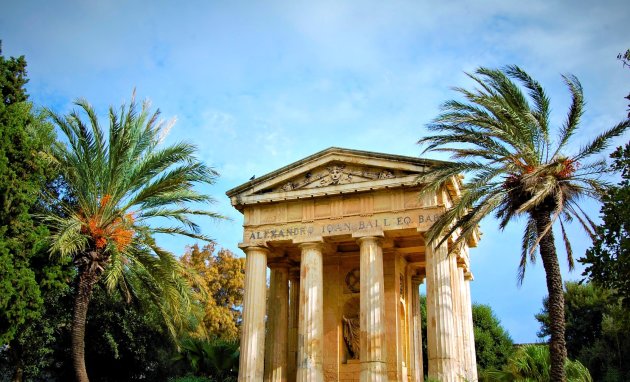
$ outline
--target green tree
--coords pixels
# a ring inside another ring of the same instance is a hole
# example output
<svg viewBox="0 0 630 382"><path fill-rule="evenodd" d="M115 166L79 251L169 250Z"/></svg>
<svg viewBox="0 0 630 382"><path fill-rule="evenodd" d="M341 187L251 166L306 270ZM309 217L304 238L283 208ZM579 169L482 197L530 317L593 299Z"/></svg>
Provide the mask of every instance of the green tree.
<svg viewBox="0 0 630 382"><path fill-rule="evenodd" d="M27 64L25 57L21 56L17 58L12 57L6 60L2 55L2 42L0 39L0 93L2 97L2 103L6 106L17 103L27 101L28 96L25 89L25 86L28 81L26 68Z"/></svg>
<svg viewBox="0 0 630 382"><path fill-rule="evenodd" d="M618 298L609 290L599 287L593 283L581 284L574 282L566 282L565 288L566 339L568 356L579 361L588 368L595 381L614 382L626 381L630 379L630 367L626 361L630 355L630 311L623 308ZM545 339L549 334L549 321L546 298L543 302L543 311L535 317L541 324L540 337Z"/></svg>
<svg viewBox="0 0 630 382"><path fill-rule="evenodd" d="M176 360L185 365L196 376L203 376L208 377L213 381L231 382L237 380L238 374L239 358L240 354L238 341L234 341L219 339L210 340L189 338L183 341L181 345L181 351Z"/></svg>
<svg viewBox="0 0 630 382"><path fill-rule="evenodd" d="M109 291L119 288L128 300L138 293L135 287L142 287L158 307L169 329L173 334L188 323L191 304L191 288L185 276L186 271L172 254L157 245L153 234L184 235L195 239L207 240L191 216L219 216L211 211L189 207L190 202L204 206L212 201L210 197L197 191L194 186L198 184L213 184L216 172L195 158L195 147L184 142L164 147L162 143L165 124L158 121L159 112L151 113L147 102L139 110L133 98L128 107L122 106L119 113L110 107L108 132L103 131L93 108L84 100L76 101L81 110L62 116L49 111L50 118L63 134L66 142L53 145L49 157L63 175L69 191L75 199L73 203L63 203L61 216L51 212L46 216L51 228L51 252L73 260L78 272L75 289L74 312L72 322L72 347L73 363L78 381L88 381L84 358L86 317L93 288L101 280Z"/></svg>
<svg viewBox="0 0 630 382"><path fill-rule="evenodd" d="M55 138L52 127L40 113L35 113L24 88L26 81L26 61L24 57L4 59L0 52L0 93L2 97L0 104L0 342L1 356L12 369L13 379L19 382L23 375L35 372L42 366L42 357L51 351L52 334L56 327L49 315L49 304L53 303L71 270L68 264L54 262L49 258L46 240L48 233L47 227L33 217L47 208L38 198L38 194L45 189L53 192L61 186L54 170L42 156L43 149L52 145Z"/></svg>
<svg viewBox="0 0 630 382"><path fill-rule="evenodd" d="M476 360L479 374L485 370L499 370L506 365L508 359L513 352L513 342L507 331L503 328L490 307L482 304L472 304L473 325L475 341ZM426 310L426 296L420 295L420 301L421 317L426 318L422 320L422 335L423 367L426 374L428 369L428 358Z"/></svg>
<svg viewBox="0 0 630 382"><path fill-rule="evenodd" d="M596 230L597 235L593 245L579 261L587 266L582 274L592 281L606 288L611 289L616 296L622 300L626 307L630 307L630 173L630 142L624 147L619 147L611 156L613 160L612 169L621 174L621 180L618 185L607 188L603 199L604 203L601 209L603 223Z"/></svg>
<svg viewBox="0 0 630 382"><path fill-rule="evenodd" d="M507 364L501 371L493 370L484 371L480 376L480 382L547 382L551 381L550 351L548 345L525 345L519 347L508 360ZM593 380L587 368L583 366L580 362L567 359L564 365L566 377L569 382L592 382Z"/></svg>
<svg viewBox="0 0 630 382"><path fill-rule="evenodd" d="M177 346L175 340L170 334L159 311L144 291L138 290L140 296L132 303L128 303L120 292L109 293L101 283L95 286L87 318L86 330L90 335L90 340L86 344L85 355L88 372L94 382L138 381L136 380L163 381L178 371L171 367L173 358L177 353ZM66 342L64 348L69 349L70 344ZM71 379L72 375L68 374L66 380ZM73 365L70 361L65 365ZM65 334L64 339L70 337Z"/></svg>
<svg viewBox="0 0 630 382"><path fill-rule="evenodd" d="M187 371L178 364L174 364L173 359L178 353L179 338L175 339L171 336L157 307L142 289L136 288L139 293L132 303L128 303L120 290L108 292L103 284L95 284L86 321L86 332L90 334L85 349L86 368L91 380L103 382L146 380L157 381L164 381L171 377L182 375ZM33 325L27 326L27 330L33 332L25 335L23 344L19 335L20 343L25 349L21 354L26 357L23 362L24 380L35 381L69 381L75 379L71 354L71 329L73 302L73 287L59 288L53 304L45 302L45 311ZM0 381L8 380L14 369L15 359L0 352ZM52 293L46 293L46 297L51 297Z"/></svg>
<svg viewBox="0 0 630 382"><path fill-rule="evenodd" d="M42 299L34 274L29 265L29 260L40 248L46 233L39 230L31 215L32 210L36 204L37 194L46 182L45 173L46 167L37 156L37 151L46 144L46 132L33 126L37 122L31 111L31 105L25 101L27 97L24 87L14 87L17 79L25 77L26 66L25 57L5 59L0 52L0 90L3 98L0 104L0 344L5 344L13 339L20 325L37 316Z"/></svg>
<svg viewBox="0 0 630 382"><path fill-rule="evenodd" d="M501 326L500 322L488 305L473 304L472 308L477 366L480 375L484 370L491 369L501 369L507 362L514 349L513 341L505 329Z"/></svg>
<svg viewBox="0 0 630 382"><path fill-rule="evenodd" d="M70 323L72 305L67 303L70 288L66 285L58 285L54 288L41 288L44 302L39 315L36 319L30 320L22 326L17 334L4 351L0 351L0 380L4 381L3 377L8 379L10 375L13 382L25 380L31 381L45 379L53 381L55 365L63 364L64 357L59 357L69 352L69 348L61 349L66 330Z"/></svg>
<svg viewBox="0 0 630 382"><path fill-rule="evenodd" d="M538 249L546 272L551 328L551 375L553 381L565 381L564 363L565 357L563 283L554 241L553 224L559 223L567 251L570 267L573 267L572 252L563 224L576 218L590 232L590 221L577 203L585 197L598 198L604 184L598 177L607 170L604 160L589 160L592 156L604 150L611 138L621 135L630 125L630 118L604 132L572 154L567 153L568 145L578 128L584 105L582 88L577 78L569 75L563 77L573 99L565 120L558 129L558 136L553 140L549 119L550 113L549 100L541 85L517 66L509 66L502 70L480 68L469 76L479 87L473 90L456 89L467 101L452 100L445 103L441 114L428 125L428 129L437 134L424 137L418 142L427 145L425 151L433 150L450 152L455 162L442 162L418 178L420 183L426 183L425 192L437 192L446 182L462 173L473 175L462 191L461 196L438 220L427 233L427 242L433 245L444 243L450 237L455 236L453 250L475 233L481 220L491 214L498 218L502 229L516 216L526 216L518 280L522 280L528 259L533 262ZM519 83L528 91L526 97Z"/></svg>
<svg viewBox="0 0 630 382"><path fill-rule="evenodd" d="M208 335L226 340L239 340L239 326L241 319L241 308L244 290L244 271L245 259L236 257L232 252L226 249L220 249L215 255L215 245L211 243L206 245L201 248L196 244L188 248L185 254L180 261L184 266L193 270L197 276L193 283L199 292L196 300L200 303L203 310L203 323Z"/></svg>
<svg viewBox="0 0 630 382"><path fill-rule="evenodd" d="M627 67L630 68L630 49L627 49L625 53L619 53L617 57L617 59L622 61L622 63L623 67ZM629 119L630 117L630 105L628 105L628 110L627 108L628 114ZM630 94L623 98L630 100Z"/></svg>

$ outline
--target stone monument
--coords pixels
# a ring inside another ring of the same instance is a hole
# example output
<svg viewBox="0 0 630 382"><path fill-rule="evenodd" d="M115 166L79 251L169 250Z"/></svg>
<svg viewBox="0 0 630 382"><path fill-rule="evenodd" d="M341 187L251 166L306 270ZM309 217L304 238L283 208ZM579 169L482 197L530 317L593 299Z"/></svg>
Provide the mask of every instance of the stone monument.
<svg viewBox="0 0 630 382"><path fill-rule="evenodd" d="M467 245L448 256L449 242L435 248L426 245L423 234L460 194L461 179L454 177L436 194L418 197L423 184L418 184L417 177L433 165L434 161L416 158L337 148L330 148L227 191L232 205L244 215L243 248L246 260L239 381L423 381L421 320L419 302L419 285L426 281L429 375L443 381L477 381L469 283L472 279L468 248L476 245L478 236L468 240ZM270 272L269 289L265 283L268 268Z"/></svg>

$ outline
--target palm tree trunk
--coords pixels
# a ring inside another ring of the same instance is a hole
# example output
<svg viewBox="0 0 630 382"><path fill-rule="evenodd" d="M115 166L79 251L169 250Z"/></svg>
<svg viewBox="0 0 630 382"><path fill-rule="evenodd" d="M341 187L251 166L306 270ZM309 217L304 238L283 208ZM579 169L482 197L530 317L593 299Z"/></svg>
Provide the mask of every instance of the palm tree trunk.
<svg viewBox="0 0 630 382"><path fill-rule="evenodd" d="M550 374L552 382L565 382L566 378L565 374L564 365L566 358L565 328L564 295L562 279L553 236L553 231L550 227L549 230L540 241L539 246L541 256L546 275L546 280L548 292L548 307L550 322L550 330L551 334L550 347L551 369ZM543 210L538 210L533 212L534 218L536 222L538 235L542 235L545 229L551 225L550 212Z"/></svg>
<svg viewBox="0 0 630 382"><path fill-rule="evenodd" d="M23 368L21 363L16 366L15 371L12 377L12 382L23 382Z"/></svg>
<svg viewBox="0 0 630 382"><path fill-rule="evenodd" d="M77 382L89 382L85 364L84 344L86 319L88 307L92 292L93 287L98 280L98 276L94 271L90 271L88 267L82 267L80 270L79 280L76 293L71 335L72 339L72 352L73 364L75 371Z"/></svg>

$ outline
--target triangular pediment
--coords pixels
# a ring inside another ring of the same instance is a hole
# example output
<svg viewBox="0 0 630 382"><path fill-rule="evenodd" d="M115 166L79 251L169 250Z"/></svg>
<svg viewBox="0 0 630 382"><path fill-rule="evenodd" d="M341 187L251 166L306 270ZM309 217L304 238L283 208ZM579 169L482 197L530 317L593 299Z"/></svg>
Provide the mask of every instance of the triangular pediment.
<svg viewBox="0 0 630 382"><path fill-rule="evenodd" d="M362 191L408 186L416 184L417 177L436 161L410 157L338 148L333 147L315 154L258 178L252 180L227 192L235 207L256 203L268 203L276 201L317 197L321 195L331 195Z"/></svg>
<svg viewBox="0 0 630 382"><path fill-rule="evenodd" d="M340 160L337 160L299 174L282 183L277 185L272 191L281 192L281 191L288 192L306 189L314 189L332 186L339 186L349 184L356 184L364 182L371 182L405 177L414 174L414 172L388 168L386 167L377 167L345 162Z"/></svg>

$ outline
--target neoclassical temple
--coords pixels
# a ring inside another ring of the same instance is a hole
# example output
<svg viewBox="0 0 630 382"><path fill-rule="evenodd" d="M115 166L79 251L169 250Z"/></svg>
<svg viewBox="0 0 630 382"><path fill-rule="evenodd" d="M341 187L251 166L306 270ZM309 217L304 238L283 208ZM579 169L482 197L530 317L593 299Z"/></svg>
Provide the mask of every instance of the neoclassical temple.
<svg viewBox="0 0 630 382"><path fill-rule="evenodd" d="M244 215L243 249L246 259L239 381L423 381L421 315L419 295L420 284L426 283L427 305L428 375L443 381L477 381L469 283L472 279L468 248L475 246L478 238L471 238L464 247L449 255L449 241L438 247L426 245L424 233L460 194L461 179L454 178L438 193L421 197L417 177L436 162L424 159L337 148L329 148L228 191L232 205ZM269 269L269 289L266 281Z"/></svg>

